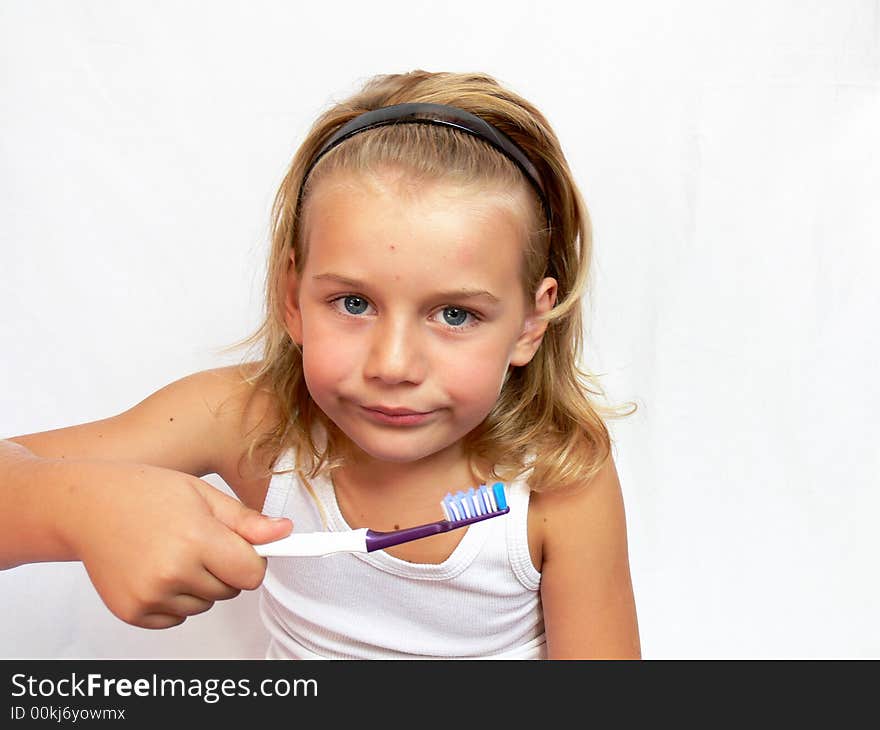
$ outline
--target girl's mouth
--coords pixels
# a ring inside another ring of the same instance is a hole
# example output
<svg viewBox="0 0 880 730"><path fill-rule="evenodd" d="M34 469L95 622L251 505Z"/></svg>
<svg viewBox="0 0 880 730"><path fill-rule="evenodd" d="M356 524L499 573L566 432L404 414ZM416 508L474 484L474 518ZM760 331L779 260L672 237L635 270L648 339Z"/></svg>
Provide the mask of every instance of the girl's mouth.
<svg viewBox="0 0 880 730"><path fill-rule="evenodd" d="M373 408L361 406L362 410L370 419L382 424L400 426L408 426L421 424L430 418L435 411L422 412L412 411L405 409L397 409Z"/></svg>

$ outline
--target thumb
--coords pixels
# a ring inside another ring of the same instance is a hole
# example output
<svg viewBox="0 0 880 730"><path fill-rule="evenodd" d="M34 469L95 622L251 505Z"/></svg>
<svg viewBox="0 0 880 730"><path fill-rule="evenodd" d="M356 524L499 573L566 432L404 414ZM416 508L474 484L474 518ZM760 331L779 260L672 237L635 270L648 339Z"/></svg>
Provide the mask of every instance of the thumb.
<svg viewBox="0 0 880 730"><path fill-rule="evenodd" d="M259 544L283 538L292 532L293 522L286 518L272 518L246 506L236 499L220 491L209 484L205 483L206 488L200 490L215 518L252 544Z"/></svg>

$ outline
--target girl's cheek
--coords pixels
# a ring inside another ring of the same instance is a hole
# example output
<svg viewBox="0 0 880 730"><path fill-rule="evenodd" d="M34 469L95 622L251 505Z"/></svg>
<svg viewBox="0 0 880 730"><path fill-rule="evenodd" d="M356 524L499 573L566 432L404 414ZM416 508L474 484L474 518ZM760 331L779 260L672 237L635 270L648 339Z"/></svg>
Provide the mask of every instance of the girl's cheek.
<svg viewBox="0 0 880 730"><path fill-rule="evenodd" d="M503 383L506 368L500 367L506 363L486 352L483 356L472 356L449 360L437 371L444 383L444 389L453 400L461 404L471 404L475 410L491 410L496 401Z"/></svg>
<svg viewBox="0 0 880 730"><path fill-rule="evenodd" d="M303 353L304 368L314 376L324 381L336 381L341 376L352 371L356 364L358 345L353 339L339 337L337 333L308 330L304 330Z"/></svg>

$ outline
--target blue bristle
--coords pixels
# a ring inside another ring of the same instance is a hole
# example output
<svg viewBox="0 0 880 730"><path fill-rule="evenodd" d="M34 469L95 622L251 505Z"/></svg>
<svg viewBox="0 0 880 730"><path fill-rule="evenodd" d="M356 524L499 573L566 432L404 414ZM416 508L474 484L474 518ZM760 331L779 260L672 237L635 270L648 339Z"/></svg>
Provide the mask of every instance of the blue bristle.
<svg viewBox="0 0 880 730"><path fill-rule="evenodd" d="M464 494L460 491L458 491L455 496L456 505L458 509L459 515L459 519L464 519L469 516L465 505L463 501Z"/></svg>
<svg viewBox="0 0 880 730"><path fill-rule="evenodd" d="M497 511L497 506L492 489L487 487L487 495L490 507L490 512L493 513Z"/></svg>
<svg viewBox="0 0 880 730"><path fill-rule="evenodd" d="M482 513L480 512L479 506L474 497L475 491L473 487L470 487L466 495L466 498L469 505L470 511L470 516L476 516Z"/></svg>
<svg viewBox="0 0 880 730"><path fill-rule="evenodd" d="M453 495L449 492L444 499L444 503L448 514L448 519L452 521L459 519Z"/></svg>
<svg viewBox="0 0 880 730"><path fill-rule="evenodd" d="M499 511L506 509L507 505L503 484L501 482L497 482L492 485L492 489L497 505Z"/></svg>
<svg viewBox="0 0 880 730"><path fill-rule="evenodd" d="M478 489L482 506L482 511L484 514L488 514L492 512L491 502L489 496L488 491L485 485L481 485Z"/></svg>

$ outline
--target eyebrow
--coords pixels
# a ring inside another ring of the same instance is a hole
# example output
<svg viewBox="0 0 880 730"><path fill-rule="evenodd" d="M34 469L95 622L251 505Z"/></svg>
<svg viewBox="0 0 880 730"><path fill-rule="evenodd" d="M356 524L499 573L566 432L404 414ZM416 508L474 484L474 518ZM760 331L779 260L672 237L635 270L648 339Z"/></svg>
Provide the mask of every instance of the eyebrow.
<svg viewBox="0 0 880 730"><path fill-rule="evenodd" d="M494 304L500 303L500 299L488 291L483 289L471 289L464 288L460 289L455 289L442 292L436 292L435 296L438 298L464 298L473 299L480 298L485 299ZM333 273L323 273L312 276L314 280L325 280L335 282L356 288L365 288L364 283L352 278L346 277Z"/></svg>

